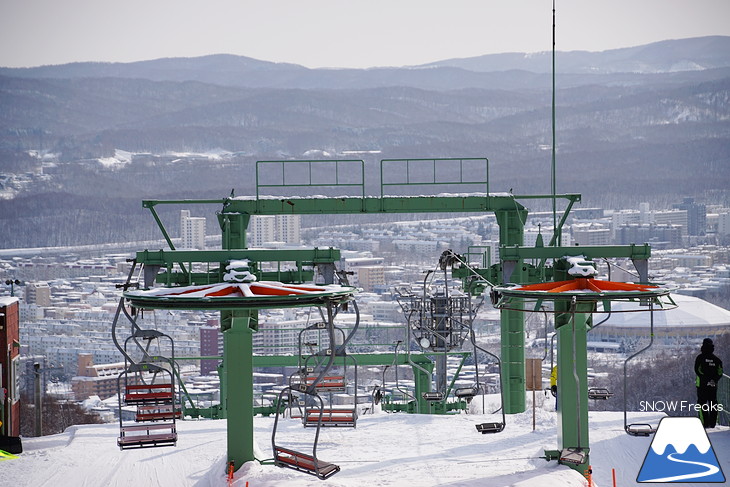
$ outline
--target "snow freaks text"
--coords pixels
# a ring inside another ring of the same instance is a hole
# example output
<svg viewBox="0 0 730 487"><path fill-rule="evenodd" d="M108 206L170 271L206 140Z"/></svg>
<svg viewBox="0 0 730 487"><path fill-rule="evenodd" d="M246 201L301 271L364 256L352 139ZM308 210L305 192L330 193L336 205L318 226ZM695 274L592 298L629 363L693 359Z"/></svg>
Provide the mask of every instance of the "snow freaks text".
<svg viewBox="0 0 730 487"><path fill-rule="evenodd" d="M716 403L699 405L690 401L667 401L659 400L657 401L640 401L639 406L641 412L709 412L711 411L720 412L724 411L723 405Z"/></svg>

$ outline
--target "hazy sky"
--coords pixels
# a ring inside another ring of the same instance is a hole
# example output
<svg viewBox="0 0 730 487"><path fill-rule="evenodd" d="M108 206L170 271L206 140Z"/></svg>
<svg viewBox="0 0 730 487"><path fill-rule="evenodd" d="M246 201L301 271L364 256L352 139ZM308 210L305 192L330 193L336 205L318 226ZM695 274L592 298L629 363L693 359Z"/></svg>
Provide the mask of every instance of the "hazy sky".
<svg viewBox="0 0 730 487"><path fill-rule="evenodd" d="M86 61L125 62L170 57L188 57L219 53L231 53L269 61L298 63L309 67L361 67L415 65L443 59L503 52L535 52L551 50L552 0L204 0L0 0L0 66L15 67ZM557 49L597 51L639 45L661 40L711 35L730 35L730 0L556 0Z"/></svg>

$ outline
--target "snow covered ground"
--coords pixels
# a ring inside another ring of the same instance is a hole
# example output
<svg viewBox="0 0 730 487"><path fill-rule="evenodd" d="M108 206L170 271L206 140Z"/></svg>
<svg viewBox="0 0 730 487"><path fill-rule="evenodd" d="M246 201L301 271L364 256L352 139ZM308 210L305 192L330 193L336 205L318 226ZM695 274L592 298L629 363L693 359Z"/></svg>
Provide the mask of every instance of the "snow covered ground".
<svg viewBox="0 0 730 487"><path fill-rule="evenodd" d="M585 486L586 482L576 471L541 458L544 449L556 449L557 415L551 408L552 401L546 400L537 411L537 429L532 431L532 411L507 416L507 429L495 435L482 435L476 431L475 424L499 419L492 415L466 414L443 416L377 413L361 415L355 428L322 428L317 457L341 467L341 471L325 481L292 470L250 462L235 474L234 486L265 487L304 487L469 486L562 487ZM176 447L167 447L120 451L116 445L118 430L115 424L75 426L58 435L23 439L24 452L18 458L0 462L0 486L17 487L123 487L169 486L226 487L226 420L221 420L178 421L179 440ZM631 437L623 432L623 413L594 411L590 416L591 460L596 486L612 487L611 468L616 469L618 487L637 486L635 480L652 439ZM310 451L315 429L303 427L299 420L281 419L276 442L304 453ZM725 475L730 474L730 428L719 427L708 434ZM255 437L259 459L270 459L273 418L257 417L255 421ZM657 413L630 413L630 420L657 423L662 416Z"/></svg>

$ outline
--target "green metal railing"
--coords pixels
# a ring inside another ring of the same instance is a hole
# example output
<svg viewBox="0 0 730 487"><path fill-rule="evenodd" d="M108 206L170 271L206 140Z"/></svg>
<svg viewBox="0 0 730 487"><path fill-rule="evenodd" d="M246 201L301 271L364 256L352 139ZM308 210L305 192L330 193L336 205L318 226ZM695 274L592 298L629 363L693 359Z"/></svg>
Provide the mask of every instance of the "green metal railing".
<svg viewBox="0 0 730 487"><path fill-rule="evenodd" d="M423 158L421 159L384 159L380 161L380 196L393 195L391 189L398 187L443 186L469 188L469 192L489 194L488 158ZM287 188L287 196L292 188L337 188L342 189L357 188L357 196L365 198L365 183L364 160L337 160L269 160L256 162L256 199L258 200L269 190L276 188Z"/></svg>
<svg viewBox="0 0 730 487"><path fill-rule="evenodd" d="M485 196L489 194L488 159L484 158L434 158L430 159L382 159L380 165L381 197L389 195L388 189L396 187L433 186L440 186L471 187L471 192L483 192Z"/></svg>
<svg viewBox="0 0 730 487"><path fill-rule="evenodd" d="M337 188L356 188L359 196L364 198L365 194L364 173L364 162L360 160L280 160L276 161L256 161L256 200L260 199L262 195L262 189L275 188ZM261 182L265 172L267 177L271 177L275 170L272 166L279 166L280 170L274 177L278 176L278 180L270 183Z"/></svg>
<svg viewBox="0 0 730 487"><path fill-rule="evenodd" d="M466 263L471 265L475 264L484 269L489 268L492 264L491 246L485 245L469 245L466 253L462 254L466 258Z"/></svg>

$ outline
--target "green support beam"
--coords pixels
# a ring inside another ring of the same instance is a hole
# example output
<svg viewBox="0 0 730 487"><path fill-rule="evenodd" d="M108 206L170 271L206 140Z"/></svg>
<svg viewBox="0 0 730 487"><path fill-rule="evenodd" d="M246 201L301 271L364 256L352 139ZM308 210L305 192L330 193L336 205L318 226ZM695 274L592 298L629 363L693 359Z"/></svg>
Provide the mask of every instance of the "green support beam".
<svg viewBox="0 0 730 487"><path fill-rule="evenodd" d="M602 258L629 258L633 260L641 260L648 259L651 254L651 247L647 244L638 245L634 244L619 246L582 246L578 245L570 247L524 247L517 245L510 246L506 245L500 247L499 251L501 260L511 261L536 259L558 259L567 256L582 255L589 259Z"/></svg>
<svg viewBox="0 0 730 487"><path fill-rule="evenodd" d="M253 334L256 330L257 318L257 310L221 311L224 346L221 406L222 416L227 419L227 441L228 463L233 462L235 471L246 462L255 460L254 452L253 397Z"/></svg>
<svg viewBox="0 0 730 487"><path fill-rule="evenodd" d="M587 333L590 328L591 314L595 307L594 302L577 302L574 310L560 314L556 314L558 385L558 449L562 451L569 449L578 449L585 454L585 461L578 465L569 465L582 473L586 471L590 465L589 456L588 386L587 381ZM566 307L567 303L556 301L555 308Z"/></svg>
<svg viewBox="0 0 730 487"><path fill-rule="evenodd" d="M219 222L225 223L228 217L238 214L243 215L325 214L422 213L459 212L468 213L472 212L485 213L500 211L527 211L517 200L521 197L502 193L498 194L443 196L415 196L311 197L269 198L258 199L241 197L221 200L144 200L143 207L152 208L162 204L192 205L199 204L222 203L223 208L219 215ZM559 195L558 198L572 198L576 195ZM230 232L238 228L231 222Z"/></svg>
<svg viewBox="0 0 730 487"><path fill-rule="evenodd" d="M355 358L358 366L395 365L408 365L412 362L421 366L433 363L427 355L419 353L411 353L409 360L409 355L405 353L393 354L395 353L348 353L347 356ZM258 368L267 367L297 367L301 364L297 355L253 355L253 361L254 367ZM336 357L334 364L340 364L344 363L344 358Z"/></svg>
<svg viewBox="0 0 730 487"><path fill-rule="evenodd" d="M524 314L514 310L501 310L501 370L505 414L514 414L524 412L526 408L525 381L525 360L524 345L525 341L524 322ZM518 211L499 210L495 213L500 229L500 242L504 245L522 245L524 237L524 222L527 217L527 212L524 208ZM522 265L522 260L518 259L512 266L507 267L503 261L500 271L500 283L523 281L526 277L526 268Z"/></svg>

